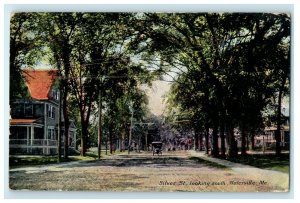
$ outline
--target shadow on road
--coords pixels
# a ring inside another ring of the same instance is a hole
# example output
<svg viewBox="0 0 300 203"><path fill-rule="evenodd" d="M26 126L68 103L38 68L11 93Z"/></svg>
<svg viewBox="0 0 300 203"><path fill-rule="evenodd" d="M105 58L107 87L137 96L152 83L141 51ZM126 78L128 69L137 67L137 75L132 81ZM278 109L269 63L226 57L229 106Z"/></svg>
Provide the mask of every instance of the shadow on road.
<svg viewBox="0 0 300 203"><path fill-rule="evenodd" d="M193 160L192 160L187 157L185 158L181 157L163 156L137 157L122 155L124 156L116 156L112 158L107 159L103 159L92 161L79 162L60 166L61 168L78 167L87 167L102 166L123 167L147 167L151 165L151 167L158 168L177 166L188 167L196 167L198 168L206 165L202 165Z"/></svg>

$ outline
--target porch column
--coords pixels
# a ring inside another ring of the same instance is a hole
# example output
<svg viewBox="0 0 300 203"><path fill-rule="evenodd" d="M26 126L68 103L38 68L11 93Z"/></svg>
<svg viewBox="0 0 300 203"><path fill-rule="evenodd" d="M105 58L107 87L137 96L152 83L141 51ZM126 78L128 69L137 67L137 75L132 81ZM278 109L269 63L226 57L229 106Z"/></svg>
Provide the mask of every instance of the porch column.
<svg viewBox="0 0 300 203"><path fill-rule="evenodd" d="M31 133L30 137L31 135L30 142L31 147L33 145L34 135L34 127L35 126L31 125Z"/></svg>
<svg viewBox="0 0 300 203"><path fill-rule="evenodd" d="M46 149L46 153L49 154L50 154L49 141L49 137L47 137L46 146L47 144ZM49 135L48 134L48 136L49 136Z"/></svg>
<svg viewBox="0 0 300 203"><path fill-rule="evenodd" d="M27 145L26 150L27 148L27 153L29 153L30 137L30 134L29 129L30 131L30 126L25 127L27 128L27 134L26 132L27 138L26 136L27 140Z"/></svg>
<svg viewBox="0 0 300 203"><path fill-rule="evenodd" d="M34 128L33 123L30 127L31 131L30 129L30 148L29 146L30 150L30 152L31 154L33 150L33 146L34 142L33 144L34 138Z"/></svg>
<svg viewBox="0 0 300 203"><path fill-rule="evenodd" d="M26 128L27 130L27 134L26 132L27 138L26 136L27 142L27 146L31 143L29 142L30 138L30 131L29 133L30 126L26 126L28 127Z"/></svg>

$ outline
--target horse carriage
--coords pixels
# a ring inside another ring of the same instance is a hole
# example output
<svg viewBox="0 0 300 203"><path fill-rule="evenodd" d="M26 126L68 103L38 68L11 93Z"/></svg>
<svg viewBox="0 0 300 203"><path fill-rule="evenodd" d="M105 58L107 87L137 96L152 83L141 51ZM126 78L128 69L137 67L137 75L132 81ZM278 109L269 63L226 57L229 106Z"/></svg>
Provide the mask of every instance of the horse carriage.
<svg viewBox="0 0 300 203"><path fill-rule="evenodd" d="M152 142L152 145L153 157L155 154L160 155L158 154L162 155L162 144L163 146L162 142Z"/></svg>

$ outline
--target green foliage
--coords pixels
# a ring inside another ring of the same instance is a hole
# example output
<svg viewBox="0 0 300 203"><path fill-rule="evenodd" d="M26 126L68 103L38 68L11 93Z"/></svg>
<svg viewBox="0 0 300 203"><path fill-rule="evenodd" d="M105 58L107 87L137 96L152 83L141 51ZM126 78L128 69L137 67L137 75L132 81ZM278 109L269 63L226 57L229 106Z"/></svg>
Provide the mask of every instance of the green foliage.
<svg viewBox="0 0 300 203"><path fill-rule="evenodd" d="M166 121L173 123L171 127L178 128L188 126L208 133L208 128L213 128L215 137L218 130L221 135L226 127L229 149L232 150L235 138L232 132L233 128L238 128L245 132L252 132L262 128L265 119L263 111L274 104L274 99L289 94L290 61L290 16L286 14L255 13L94 13L18 13L13 15L11 26L11 75L17 82L10 85L19 84L21 79L21 66L33 64L41 53L47 53L44 57L60 70L62 86L64 90L65 106L69 97L70 101L70 108L77 108L78 112L71 112L80 122L82 139L87 139L89 133L96 134L94 129L90 130L91 115L96 115L98 110L103 108L105 123L104 127L112 136L119 137L126 134L132 113L134 122L143 122L148 112L146 94L138 89L141 84L151 85L152 80L171 78L174 82L166 98L168 105ZM21 96L15 87L11 87L11 97ZM281 122L282 116L277 107L276 112L277 123ZM143 128L137 127L136 131L139 135ZM101 108L98 103L101 91ZM188 122L176 122L184 120Z"/></svg>
<svg viewBox="0 0 300 203"><path fill-rule="evenodd" d="M36 30L38 26L36 19L39 15L35 13L13 13L11 17L10 24L10 102L13 102L14 100L28 97L28 91L24 82L22 72L22 68L26 68L31 67L37 64L39 60L43 53L42 46L43 48L43 44Z"/></svg>
<svg viewBox="0 0 300 203"><path fill-rule="evenodd" d="M245 14L237 13L183 13L165 14L147 13L142 15L142 19L137 23L139 36L134 38L132 45L136 52L144 56L145 60L152 61L154 56L161 58L157 71L176 72L176 76L167 100L169 105L170 120L174 119L174 111L184 114L190 113L190 120L196 121L196 126L203 129L207 126L217 130L226 124L228 130L238 128L248 131L258 130L262 125L263 119L262 112L271 101L276 92L283 91L288 92L285 83L289 76L290 58L290 18L287 14L249 13ZM234 138L232 133L228 145L233 148Z"/></svg>

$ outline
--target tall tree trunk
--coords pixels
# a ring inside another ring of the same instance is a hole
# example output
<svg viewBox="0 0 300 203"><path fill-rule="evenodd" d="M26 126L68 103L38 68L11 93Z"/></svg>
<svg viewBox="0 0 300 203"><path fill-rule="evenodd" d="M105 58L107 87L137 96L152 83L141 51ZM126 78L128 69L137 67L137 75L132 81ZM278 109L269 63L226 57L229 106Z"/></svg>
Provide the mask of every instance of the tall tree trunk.
<svg viewBox="0 0 300 203"><path fill-rule="evenodd" d="M81 132L82 130L81 135L81 156L85 156L86 154L87 149L86 148L86 140L88 136L88 126L86 122L87 121L81 120Z"/></svg>
<svg viewBox="0 0 300 203"><path fill-rule="evenodd" d="M148 127L145 135L145 151L148 151Z"/></svg>
<svg viewBox="0 0 300 203"><path fill-rule="evenodd" d="M280 89L278 98L277 115L276 123L277 127L275 132L276 146L276 156L280 156L281 154L281 108L282 96L282 92L284 92Z"/></svg>
<svg viewBox="0 0 300 203"><path fill-rule="evenodd" d="M219 156L219 152L218 139L218 125L214 125L212 139L212 153L211 153L213 157L217 157Z"/></svg>
<svg viewBox="0 0 300 203"><path fill-rule="evenodd" d="M128 141L129 139L128 146L128 154L130 154L130 150L131 146L132 142L131 144L132 140L132 132L133 128L132 130L133 126L133 111L131 112L130 127L129 132L129 136Z"/></svg>
<svg viewBox="0 0 300 203"><path fill-rule="evenodd" d="M241 133L241 140L242 138L241 143L241 152L242 156L245 156L247 154L246 151L246 134L244 124L242 124Z"/></svg>
<svg viewBox="0 0 300 203"><path fill-rule="evenodd" d="M225 142L225 127L224 120L223 118L225 117L222 117L220 124L220 130L221 146L221 157L224 158L226 157L226 153Z"/></svg>
<svg viewBox="0 0 300 203"><path fill-rule="evenodd" d="M107 156L108 152L108 138L106 133L105 144L105 150L107 152L105 152Z"/></svg>
<svg viewBox="0 0 300 203"><path fill-rule="evenodd" d="M123 129L121 133L122 140L121 143L121 150L122 152L125 151L125 139L126 133L124 129Z"/></svg>
<svg viewBox="0 0 300 203"><path fill-rule="evenodd" d="M209 128L208 124L206 124L205 129L205 142L206 150L206 154L209 154Z"/></svg>
<svg viewBox="0 0 300 203"><path fill-rule="evenodd" d="M250 147L248 146L250 145L249 138L249 134L247 131L247 133L246 136L247 134L246 139L246 151L249 151Z"/></svg>
<svg viewBox="0 0 300 203"><path fill-rule="evenodd" d="M199 151L203 151L203 132L200 132L199 137L199 141L198 142L199 146L198 149L199 147Z"/></svg>
<svg viewBox="0 0 300 203"><path fill-rule="evenodd" d="M111 123L109 126L109 135L110 149L110 154L114 153L113 152L113 126Z"/></svg>
<svg viewBox="0 0 300 203"><path fill-rule="evenodd" d="M123 132L122 130L119 138L119 149L121 153L123 150Z"/></svg>
<svg viewBox="0 0 300 203"><path fill-rule="evenodd" d="M58 100L59 98L58 105L58 118L57 139L57 152L58 160L56 161L60 162L61 160L61 96L62 90L61 92L61 87L59 89L59 96ZM58 85L60 86L62 85Z"/></svg>
<svg viewBox="0 0 300 203"><path fill-rule="evenodd" d="M63 91L63 106L64 126L64 158L67 159L68 159L68 155L69 145L68 140L69 142L69 127L70 123L69 118L68 101L69 87L69 83L70 65L70 57L71 51L68 44L64 44L66 45L63 47L62 53L64 68Z"/></svg>
<svg viewBox="0 0 300 203"><path fill-rule="evenodd" d="M251 133L251 150L254 150L255 146L255 130L252 130Z"/></svg>
<svg viewBox="0 0 300 203"><path fill-rule="evenodd" d="M25 21L26 16L25 16L19 19L17 28L14 33L15 34L11 33L10 40L10 52L9 56L10 64L9 62L10 70L10 76L11 81L13 80L14 81L9 83L10 87L9 88L10 92L9 97L10 97L9 102L10 105L14 102L19 92L21 94L21 96L25 96L20 89L21 82L22 80L22 76L21 65L25 65L24 64L20 64L20 62L17 58L21 47L26 45L22 43L22 46L20 46L21 42L17 42L18 35L19 35L23 32L20 32L21 28L22 28Z"/></svg>
<svg viewBox="0 0 300 203"><path fill-rule="evenodd" d="M138 152L140 152L141 144L141 135L139 135L138 146Z"/></svg>
<svg viewBox="0 0 300 203"><path fill-rule="evenodd" d="M229 158L236 157L237 155L237 144L235 140L234 133L234 131L232 126L228 121L227 126L227 135L226 137L228 145L227 151L227 155Z"/></svg>
<svg viewBox="0 0 300 203"><path fill-rule="evenodd" d="M64 124L64 158L67 159L68 159L68 152L69 142L68 144L69 136L69 125L70 125L68 113L67 95L68 94L66 94L68 91L67 84L64 88L63 104L63 108Z"/></svg>
<svg viewBox="0 0 300 203"><path fill-rule="evenodd" d="M197 128L194 128L195 138L194 136L195 144L194 142L195 146L195 151L199 150L198 146L199 148L199 142L198 144L199 140L199 132Z"/></svg>
<svg viewBox="0 0 300 203"><path fill-rule="evenodd" d="M61 89L62 89L61 84L61 80L60 76L61 76L60 70L61 72L60 65L58 65L59 69L59 98L58 115L58 136L57 141L58 147L57 145L58 149L57 151L58 155L58 162L61 162L61 139L62 123L62 100L61 96L62 98L62 93ZM76 143L76 141L74 142ZM76 144L74 145L76 146Z"/></svg>
<svg viewBox="0 0 300 203"><path fill-rule="evenodd" d="M282 99L284 88L286 82L287 76L287 71L282 77L282 82L279 91L278 99L277 110L277 117L276 122L277 128L275 133L276 145L276 156L280 156L281 154L281 113Z"/></svg>
<svg viewBox="0 0 300 203"><path fill-rule="evenodd" d="M99 107L98 112L99 110L98 115L98 120L99 118L98 123L98 159L102 158L101 157L101 147L102 131L102 79L100 79L100 85L101 83L100 87L99 98L98 109Z"/></svg>

